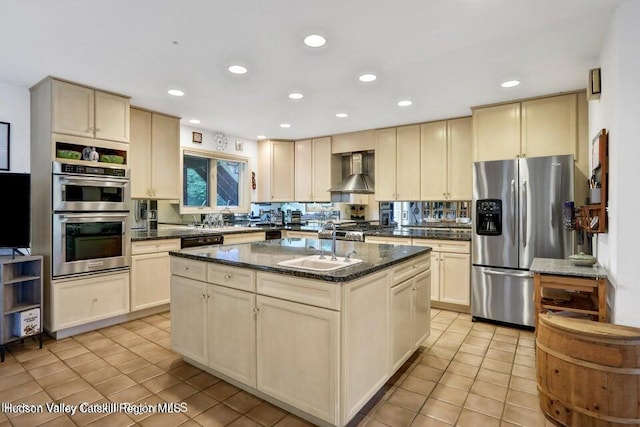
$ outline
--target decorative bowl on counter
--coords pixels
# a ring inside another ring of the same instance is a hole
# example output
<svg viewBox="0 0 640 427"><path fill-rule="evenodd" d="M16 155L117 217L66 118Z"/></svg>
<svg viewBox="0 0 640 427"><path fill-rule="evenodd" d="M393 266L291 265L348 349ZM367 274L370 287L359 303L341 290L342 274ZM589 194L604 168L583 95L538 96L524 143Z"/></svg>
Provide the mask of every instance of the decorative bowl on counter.
<svg viewBox="0 0 640 427"><path fill-rule="evenodd" d="M591 266L595 264L597 260L595 256L582 253L570 255L569 258L574 266Z"/></svg>
<svg viewBox="0 0 640 427"><path fill-rule="evenodd" d="M59 158L72 159L77 160L81 159L82 155L79 151L61 149L58 149L55 155Z"/></svg>
<svg viewBox="0 0 640 427"><path fill-rule="evenodd" d="M124 162L124 158L123 156L115 155L109 155L104 154L100 155L100 162L118 164L123 164Z"/></svg>

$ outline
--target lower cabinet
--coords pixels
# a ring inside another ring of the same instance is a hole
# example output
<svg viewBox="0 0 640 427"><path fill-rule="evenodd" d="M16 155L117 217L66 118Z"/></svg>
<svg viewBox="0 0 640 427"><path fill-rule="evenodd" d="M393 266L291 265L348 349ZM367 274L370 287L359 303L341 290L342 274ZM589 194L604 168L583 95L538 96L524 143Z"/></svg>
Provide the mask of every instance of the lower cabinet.
<svg viewBox="0 0 640 427"><path fill-rule="evenodd" d="M199 363L206 364L207 360L207 283L183 277L172 275L171 280L171 343L174 350Z"/></svg>
<svg viewBox="0 0 640 427"><path fill-rule="evenodd" d="M171 272L169 251L180 250L180 239L175 239L132 242L130 297L131 303L131 312L169 303L170 298L170 282Z"/></svg>
<svg viewBox="0 0 640 427"><path fill-rule="evenodd" d="M338 385L339 341L339 312L259 295L257 299L257 368L258 372L257 389L321 419L333 422L336 418L336 401Z"/></svg>

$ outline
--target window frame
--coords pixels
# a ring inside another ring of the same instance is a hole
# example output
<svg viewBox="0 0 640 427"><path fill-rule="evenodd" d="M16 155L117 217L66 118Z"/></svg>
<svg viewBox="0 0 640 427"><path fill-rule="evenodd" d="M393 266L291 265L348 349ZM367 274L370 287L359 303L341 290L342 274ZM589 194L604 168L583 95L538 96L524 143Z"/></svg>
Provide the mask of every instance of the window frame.
<svg viewBox="0 0 640 427"><path fill-rule="evenodd" d="M250 205L251 193L250 180L251 163L249 157L238 156L216 151L201 150L189 148L182 148L180 155L180 214L225 213L246 213L250 211ZM184 204L184 159L185 155L190 156L207 158L213 164L210 168L208 180L209 190L209 202L214 206L190 206ZM238 162L244 164L244 168L241 168L238 182L239 196L239 206L217 206L217 160Z"/></svg>

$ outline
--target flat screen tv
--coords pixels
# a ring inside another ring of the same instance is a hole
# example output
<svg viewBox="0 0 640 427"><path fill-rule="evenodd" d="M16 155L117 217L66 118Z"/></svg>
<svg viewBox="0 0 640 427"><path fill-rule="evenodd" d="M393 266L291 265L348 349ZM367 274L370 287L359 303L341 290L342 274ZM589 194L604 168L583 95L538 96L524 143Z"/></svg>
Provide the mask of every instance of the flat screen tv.
<svg viewBox="0 0 640 427"><path fill-rule="evenodd" d="M2 201L0 211L0 248L26 248L30 247L30 174L22 173L0 173L0 200Z"/></svg>

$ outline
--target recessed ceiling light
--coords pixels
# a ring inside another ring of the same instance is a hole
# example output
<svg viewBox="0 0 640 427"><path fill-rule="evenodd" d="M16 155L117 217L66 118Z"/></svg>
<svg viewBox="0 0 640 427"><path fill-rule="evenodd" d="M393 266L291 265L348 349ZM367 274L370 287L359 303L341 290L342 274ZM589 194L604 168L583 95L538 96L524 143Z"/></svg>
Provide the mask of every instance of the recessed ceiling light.
<svg viewBox="0 0 640 427"><path fill-rule="evenodd" d="M291 93L287 96L291 99L298 100L298 99L302 99L304 96L303 94L299 93Z"/></svg>
<svg viewBox="0 0 640 427"><path fill-rule="evenodd" d="M348 114L346 113L338 113L337 112L336 117L340 118L344 118L348 117Z"/></svg>
<svg viewBox="0 0 640 427"><path fill-rule="evenodd" d="M200 120L196 119L191 119L190 118L189 123L196 124L200 124L201 122Z"/></svg>
<svg viewBox="0 0 640 427"><path fill-rule="evenodd" d="M520 81L516 80L510 80L502 83L501 84L502 87L505 88L509 88L517 86L520 84Z"/></svg>
<svg viewBox="0 0 640 427"><path fill-rule="evenodd" d="M359 76L359 80L363 82L372 82L376 80L377 78L377 76L373 74L367 73L368 74L363 74Z"/></svg>
<svg viewBox="0 0 640 427"><path fill-rule="evenodd" d="M315 48L323 46L326 44L326 39L322 36L314 34L313 35L309 35L304 38L304 44L309 47Z"/></svg>
<svg viewBox="0 0 640 427"><path fill-rule="evenodd" d="M281 123L280 126L282 128L290 128L291 126L290 124L286 123Z"/></svg>
<svg viewBox="0 0 640 427"><path fill-rule="evenodd" d="M228 71L234 74L244 74L248 72L247 68L241 65L232 65L228 67Z"/></svg>
<svg viewBox="0 0 640 427"><path fill-rule="evenodd" d="M176 89L170 89L169 91L168 89L168 94L172 95L173 96L183 96L184 94L184 92L180 90Z"/></svg>
<svg viewBox="0 0 640 427"><path fill-rule="evenodd" d="M403 107L412 105L412 101L408 100L403 100L397 103L399 104L396 105Z"/></svg>

